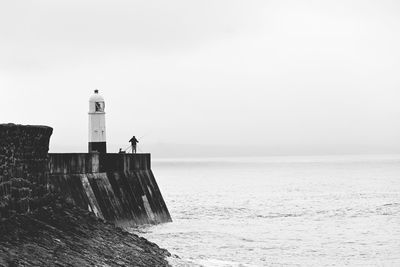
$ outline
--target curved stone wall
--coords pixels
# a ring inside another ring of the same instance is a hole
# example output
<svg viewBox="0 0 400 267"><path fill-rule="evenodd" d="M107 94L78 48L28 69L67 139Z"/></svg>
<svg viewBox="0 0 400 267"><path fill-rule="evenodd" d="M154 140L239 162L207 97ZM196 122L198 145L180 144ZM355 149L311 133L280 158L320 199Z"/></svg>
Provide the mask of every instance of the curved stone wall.
<svg viewBox="0 0 400 267"><path fill-rule="evenodd" d="M48 182L47 159L50 137L53 131L52 127L42 126L19 125L11 124L0 124L0 218L8 217L15 213L25 213L35 207L48 192L47 187Z"/></svg>

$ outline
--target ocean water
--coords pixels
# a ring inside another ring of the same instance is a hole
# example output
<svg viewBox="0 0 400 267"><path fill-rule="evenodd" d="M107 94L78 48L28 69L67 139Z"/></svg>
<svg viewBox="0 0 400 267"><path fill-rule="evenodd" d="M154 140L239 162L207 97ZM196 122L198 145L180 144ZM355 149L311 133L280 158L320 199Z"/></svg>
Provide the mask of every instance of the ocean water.
<svg viewBox="0 0 400 267"><path fill-rule="evenodd" d="M172 223L153 226L144 226L135 231L180 257L173 257L169 260L173 266L400 266L400 155L379 156L341 156L241 158L193 159L172 159L155 161L152 167L160 188L173 219Z"/></svg>

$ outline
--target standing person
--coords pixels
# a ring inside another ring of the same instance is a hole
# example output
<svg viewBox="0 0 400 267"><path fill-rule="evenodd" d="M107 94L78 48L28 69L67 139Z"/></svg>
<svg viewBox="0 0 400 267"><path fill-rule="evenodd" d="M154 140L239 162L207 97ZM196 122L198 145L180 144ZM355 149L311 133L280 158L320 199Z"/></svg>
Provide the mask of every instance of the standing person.
<svg viewBox="0 0 400 267"><path fill-rule="evenodd" d="M134 135L129 141L130 142L131 142L132 149L132 153L136 153L137 143L139 143L139 142Z"/></svg>

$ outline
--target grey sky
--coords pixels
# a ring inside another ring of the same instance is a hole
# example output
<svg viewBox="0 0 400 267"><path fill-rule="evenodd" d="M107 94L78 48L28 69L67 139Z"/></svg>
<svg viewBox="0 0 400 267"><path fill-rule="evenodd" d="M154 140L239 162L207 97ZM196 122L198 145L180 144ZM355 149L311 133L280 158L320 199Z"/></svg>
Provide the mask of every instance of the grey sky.
<svg viewBox="0 0 400 267"><path fill-rule="evenodd" d="M0 121L28 124L46 124L55 128L51 143L51 151L85 151L87 144L87 100L96 87L106 99L108 141L112 150L123 147L132 134L143 136L142 143L155 150L159 145L188 144L254 147L293 150L300 149L352 152L364 147L366 151L400 152L400 1L280 1L132 1L71 1L1 1L0 9Z"/></svg>

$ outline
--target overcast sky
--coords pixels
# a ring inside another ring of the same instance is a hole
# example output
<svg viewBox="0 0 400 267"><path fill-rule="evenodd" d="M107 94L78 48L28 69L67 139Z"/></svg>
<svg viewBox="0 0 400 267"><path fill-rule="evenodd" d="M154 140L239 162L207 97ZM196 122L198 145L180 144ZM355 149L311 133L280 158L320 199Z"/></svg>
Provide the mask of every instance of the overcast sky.
<svg viewBox="0 0 400 267"><path fill-rule="evenodd" d="M400 152L400 1L364 0L301 1L235 0L192 1L186 0L74 1L0 1L0 122L49 125L54 128L50 151L86 151L88 136L88 99L96 87L106 100L107 137L110 151L126 145L132 134L141 137L142 149L166 146L188 149L186 145L210 145L227 151L238 146L263 150L267 153L275 150L300 151L304 149L326 152Z"/></svg>

